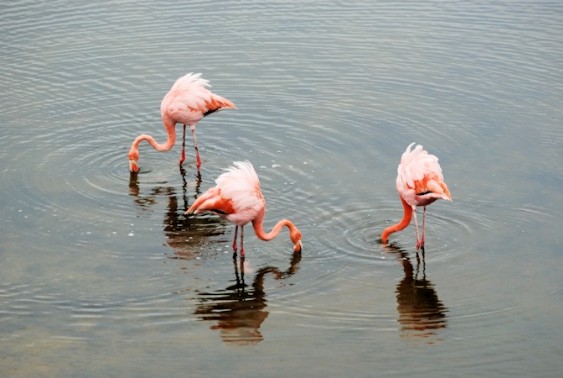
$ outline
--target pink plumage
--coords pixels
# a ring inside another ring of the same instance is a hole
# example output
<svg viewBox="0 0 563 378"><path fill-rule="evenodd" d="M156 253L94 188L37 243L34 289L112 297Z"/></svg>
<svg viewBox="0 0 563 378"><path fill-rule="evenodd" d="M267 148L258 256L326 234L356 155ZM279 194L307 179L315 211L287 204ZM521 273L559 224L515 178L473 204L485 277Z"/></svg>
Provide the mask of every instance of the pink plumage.
<svg viewBox="0 0 563 378"><path fill-rule="evenodd" d="M382 232L381 239L383 243L387 243L390 234L404 229L409 225L414 214L417 241L416 245L417 249L424 247L425 237L425 226L426 206L439 199L451 200L451 195L444 180L441 168L435 155L429 154L420 144L412 148L415 143L411 143L402 155L398 170L396 182L396 187L401 199L404 211L403 219L398 223L387 228ZM423 213L422 236L419 237L418 225L416 215L416 210L417 206L423 206Z"/></svg>
<svg viewBox="0 0 563 378"><path fill-rule="evenodd" d="M221 217L226 219L238 226L243 226L247 224L257 217L261 211L265 210L265 200L261 192L259 179L252 165L249 161L237 161L215 180L216 187L210 189L199 197L192 205L188 211L193 213L214 212Z"/></svg>
<svg viewBox="0 0 563 378"><path fill-rule="evenodd" d="M262 194L259 179L251 163L247 161L237 161L216 179L216 186L209 189L194 202L186 212L196 214L208 212L213 213L235 224L235 232L233 240L234 257L237 252L237 234L240 226L241 232L240 242L241 250L241 256L244 257L243 231L246 224L251 223L258 238L267 241L276 237L284 226L288 228L295 252L300 252L302 247L301 233L291 221L283 219L274 226L271 232L266 233L263 228L263 221L265 213L265 200Z"/></svg>
<svg viewBox="0 0 563 378"><path fill-rule="evenodd" d="M139 171L138 163L139 155L138 146L143 141L147 141L156 151L167 151L173 148L176 141L175 125L178 123L183 124L182 149L179 163L181 167L185 159L185 140L186 124L190 127L194 144L198 172L201 165L201 160L195 130L196 124L204 117L209 114L222 109L236 109L235 105L227 99L214 94L208 89L210 82L202 78L200 74L190 73L181 77L175 82L170 90L164 97L161 103L161 118L167 134L167 141L163 144L158 144L152 136L145 134L140 135L134 141L128 154L131 173Z"/></svg>
<svg viewBox="0 0 563 378"><path fill-rule="evenodd" d="M443 178L442 170L435 155L429 154L420 144L412 148L415 143L411 143L402 155L400 163L398 167L398 173L396 181L396 187L398 191L410 206L425 206L433 202L438 199L452 199Z"/></svg>

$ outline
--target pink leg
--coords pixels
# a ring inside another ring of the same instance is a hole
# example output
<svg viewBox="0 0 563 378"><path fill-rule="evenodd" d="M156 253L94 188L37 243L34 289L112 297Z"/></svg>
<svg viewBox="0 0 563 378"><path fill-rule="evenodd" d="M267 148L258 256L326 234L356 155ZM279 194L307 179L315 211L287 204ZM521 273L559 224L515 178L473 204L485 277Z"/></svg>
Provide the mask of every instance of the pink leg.
<svg viewBox="0 0 563 378"><path fill-rule="evenodd" d="M244 233L244 226L241 226L241 238L240 236L241 244L241 253L240 251L241 258L243 258L245 257L245 253L243 241Z"/></svg>
<svg viewBox="0 0 563 378"><path fill-rule="evenodd" d="M233 257L236 257L237 251L238 250L237 245L236 238L237 240L238 228L240 226L236 226L235 224L235 231L232 245L233 251Z"/></svg>
<svg viewBox="0 0 563 378"><path fill-rule="evenodd" d="M420 247L423 248L424 248L425 240L425 224L426 210L426 206L424 206L423 209L423 215L422 230L421 243Z"/></svg>
<svg viewBox="0 0 563 378"><path fill-rule="evenodd" d="M421 245L421 240L419 236L419 231L417 219L417 215L416 208L413 208L413 215L415 223L416 235L416 248L417 250L420 249Z"/></svg>
<svg viewBox="0 0 563 378"><path fill-rule="evenodd" d="M182 146L181 155L179 160L179 164L180 168L182 166L184 161L185 161L185 138L186 130L186 126L184 123L183 127Z"/></svg>
<svg viewBox="0 0 563 378"><path fill-rule="evenodd" d="M197 142L195 127L195 125L190 125L190 127L194 144L195 151L196 155L196 162L197 170L199 171L201 165L201 161L199 153L199 150Z"/></svg>

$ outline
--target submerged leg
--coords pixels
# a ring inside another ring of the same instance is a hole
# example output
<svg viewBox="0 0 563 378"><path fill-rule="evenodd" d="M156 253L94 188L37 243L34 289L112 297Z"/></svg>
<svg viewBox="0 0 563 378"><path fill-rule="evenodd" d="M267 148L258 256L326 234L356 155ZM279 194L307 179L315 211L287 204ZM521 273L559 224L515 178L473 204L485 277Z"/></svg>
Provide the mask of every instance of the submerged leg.
<svg viewBox="0 0 563 378"><path fill-rule="evenodd" d="M237 255L237 249L238 251L237 244L236 239L237 241L238 227L240 226L235 225L235 229L233 241L232 245L233 251L233 258L235 259Z"/></svg>
<svg viewBox="0 0 563 378"><path fill-rule="evenodd" d="M195 127L195 125L190 125L190 127L194 144L195 151L196 155L196 165L198 172L199 170L201 165L201 161L199 153L199 150L197 142Z"/></svg>
<svg viewBox="0 0 563 378"><path fill-rule="evenodd" d="M241 226L241 231L240 242L241 240L240 246L241 244L241 250L240 255L241 253L241 258L243 258L245 257L245 253L243 241L244 235L244 226Z"/></svg>
<svg viewBox="0 0 563 378"><path fill-rule="evenodd" d="M182 146L181 154L180 157L179 162L179 166L182 167L183 163L185 160L185 140L186 130L186 126L184 123L183 127Z"/></svg>
<svg viewBox="0 0 563 378"><path fill-rule="evenodd" d="M424 206L423 209L423 216L422 227L421 244L421 248L424 248L425 240L425 224L426 210L426 206Z"/></svg>
<svg viewBox="0 0 563 378"><path fill-rule="evenodd" d="M415 223L416 235L416 248L417 250L420 249L421 245L420 243L419 230L418 226L416 209L417 208L413 207L413 215Z"/></svg>

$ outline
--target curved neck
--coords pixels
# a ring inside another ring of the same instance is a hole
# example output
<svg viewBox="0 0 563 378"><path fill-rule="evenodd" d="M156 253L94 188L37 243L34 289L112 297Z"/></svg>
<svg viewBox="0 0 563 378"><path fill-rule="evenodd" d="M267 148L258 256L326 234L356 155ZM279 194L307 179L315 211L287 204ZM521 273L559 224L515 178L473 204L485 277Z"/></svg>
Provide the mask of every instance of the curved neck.
<svg viewBox="0 0 563 378"><path fill-rule="evenodd" d="M132 145L131 149L134 150L138 149L138 145L143 141L147 141L155 150L160 151L167 151L171 149L175 145L176 139L175 123L168 118L163 118L163 122L167 135L167 139L165 143L161 144L157 143L155 139L151 136L147 134L143 134L138 136L134 141Z"/></svg>
<svg viewBox="0 0 563 378"><path fill-rule="evenodd" d="M263 227L263 213L262 216L257 217L252 223L257 237L262 240L267 241L271 240L278 236L284 226L288 227L290 233L297 230L296 226L290 221L287 219L283 219L276 223L270 232L266 233Z"/></svg>
<svg viewBox="0 0 563 378"><path fill-rule="evenodd" d="M387 243L389 235L395 232L400 231L407 227L410 223L412 218L413 210L411 206L407 204L401 196L401 201L403 205L404 211L402 220L398 223L387 228L383 231L381 235L381 239L383 243Z"/></svg>

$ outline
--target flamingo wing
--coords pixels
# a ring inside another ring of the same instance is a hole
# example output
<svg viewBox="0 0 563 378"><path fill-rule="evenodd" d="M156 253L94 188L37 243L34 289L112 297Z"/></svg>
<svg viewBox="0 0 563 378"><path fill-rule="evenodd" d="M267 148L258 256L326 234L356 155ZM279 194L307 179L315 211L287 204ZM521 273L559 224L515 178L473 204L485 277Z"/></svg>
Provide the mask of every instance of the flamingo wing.
<svg viewBox="0 0 563 378"><path fill-rule="evenodd" d="M216 179L216 186L211 188L197 199L188 210L187 213L193 213L212 212L217 214L240 226L247 224L257 217L265 209L265 201L260 189L260 183L257 175L251 163L247 161L242 162L236 162Z"/></svg>
<svg viewBox="0 0 563 378"><path fill-rule="evenodd" d="M193 125L199 121L205 116L213 112L226 108L237 108L232 102L220 96L216 95L209 90L210 85L208 80L201 78L201 74L197 74L189 73L179 78L162 100L160 112L179 123Z"/></svg>
<svg viewBox="0 0 563 378"><path fill-rule="evenodd" d="M404 199L412 206L421 205L425 205L432 202L437 199L442 199L451 200L451 195L444 181L441 168L435 155L430 154L420 145L413 147L414 143L411 143L407 148L403 154L398 169L398 174L396 182L397 189Z"/></svg>
<svg viewBox="0 0 563 378"><path fill-rule="evenodd" d="M196 213L194 214L209 212L215 213L222 217L226 217L235 212L231 199L223 195L219 187L213 187L199 197L189 208L186 213Z"/></svg>

